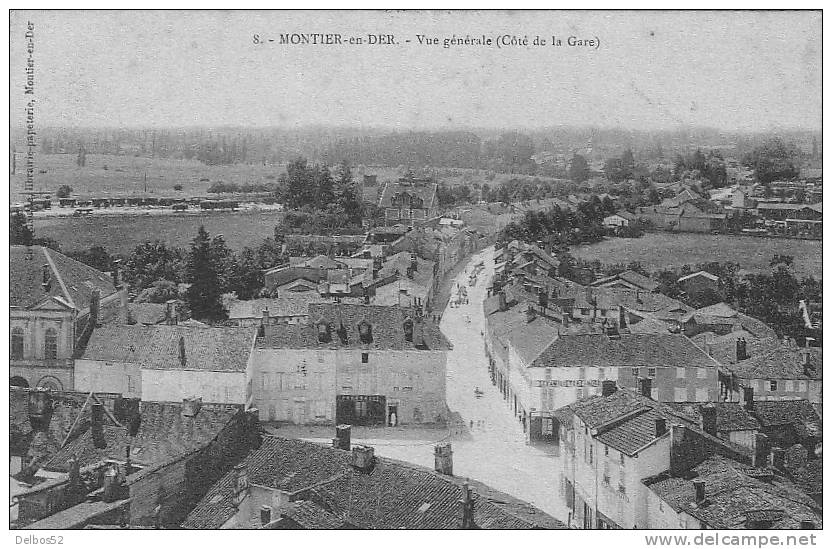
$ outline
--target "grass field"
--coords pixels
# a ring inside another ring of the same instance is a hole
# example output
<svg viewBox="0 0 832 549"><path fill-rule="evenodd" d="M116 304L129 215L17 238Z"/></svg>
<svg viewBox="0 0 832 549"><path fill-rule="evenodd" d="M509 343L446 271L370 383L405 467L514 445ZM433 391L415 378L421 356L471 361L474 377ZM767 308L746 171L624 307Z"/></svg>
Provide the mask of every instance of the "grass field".
<svg viewBox="0 0 832 549"><path fill-rule="evenodd" d="M73 188L73 196L126 196L144 193L145 173L147 174L147 192L159 196L179 196L184 197L205 195L208 188L214 182L241 184L259 184L272 183L284 170L284 165L241 164L226 166L207 166L195 160L182 160L112 155L87 155L85 167L77 167L75 154L36 155L35 190L55 192L60 186L66 184ZM22 202L24 198L20 193L23 189L25 173L23 161L19 156L17 173L10 177L10 203ZM177 184L183 185L182 191L174 191L173 186Z"/></svg>
<svg viewBox="0 0 832 549"><path fill-rule="evenodd" d="M69 217L35 218L35 232L38 237L54 238L65 252L102 245L108 252L124 254L131 252L137 245L149 240L159 239L172 246L186 247L196 235L199 226L203 224L211 236L222 234L230 248L238 250L245 246L257 247L265 238L272 236L282 214L274 211L236 212L192 213L182 215Z"/></svg>
<svg viewBox="0 0 832 549"><path fill-rule="evenodd" d="M768 271L770 258L775 254L785 254L795 257L795 271L798 276L812 276L822 279L822 241L765 238L745 236L687 234L648 233L644 237L635 239L609 238L599 243L574 247L572 251L574 256L586 260L598 260L606 264L639 262L649 270L654 270L672 266L693 265L710 261L739 263L742 268L752 271Z"/></svg>

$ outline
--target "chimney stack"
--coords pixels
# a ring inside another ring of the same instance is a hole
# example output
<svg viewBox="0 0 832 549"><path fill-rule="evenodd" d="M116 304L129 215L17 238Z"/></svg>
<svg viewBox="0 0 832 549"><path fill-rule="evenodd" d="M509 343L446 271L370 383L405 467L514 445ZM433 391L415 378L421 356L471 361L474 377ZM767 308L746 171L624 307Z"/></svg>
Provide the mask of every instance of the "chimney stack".
<svg viewBox="0 0 832 549"><path fill-rule="evenodd" d="M35 431L45 431L48 427L51 420L53 409L53 404L51 395L48 390L38 388L28 391L28 415L31 427Z"/></svg>
<svg viewBox="0 0 832 549"><path fill-rule="evenodd" d="M615 380L602 380L602 396L607 397L613 394L617 391L617 386Z"/></svg>
<svg viewBox="0 0 832 549"><path fill-rule="evenodd" d="M507 309L507 300L506 295L504 290L501 290L498 294L499 310L502 311L506 311Z"/></svg>
<svg viewBox="0 0 832 549"><path fill-rule="evenodd" d="M700 426L701 430L710 435L717 436L717 408L712 404L707 404L700 407Z"/></svg>
<svg viewBox="0 0 832 549"><path fill-rule="evenodd" d="M754 389L751 387L743 387L743 394L744 406L745 410L749 411L749 412L754 410Z"/></svg>
<svg viewBox="0 0 832 549"><path fill-rule="evenodd" d="M453 476L453 455L451 443L443 443L435 446L434 450L435 462L435 471L444 475Z"/></svg>
<svg viewBox="0 0 832 549"><path fill-rule="evenodd" d="M645 397L652 398L652 379L644 377L646 378L639 378L640 394Z"/></svg>
<svg viewBox="0 0 832 549"><path fill-rule="evenodd" d="M272 509L267 505L262 505L260 509L260 521L262 526L268 525L271 521Z"/></svg>
<svg viewBox="0 0 832 549"><path fill-rule="evenodd" d="M475 529L474 512L474 502L469 485L466 481L461 488L461 497L459 502L461 513L461 529Z"/></svg>
<svg viewBox="0 0 832 549"><path fill-rule="evenodd" d="M410 256L410 267L413 272L419 271L418 270L418 261L417 256L415 253L411 253Z"/></svg>
<svg viewBox="0 0 832 549"><path fill-rule="evenodd" d="M624 329L626 326L626 315L624 307L621 305L619 305L619 317L618 321L619 327L620 329Z"/></svg>
<svg viewBox="0 0 832 549"><path fill-rule="evenodd" d="M370 473L373 469L375 460L374 455L374 448L371 446L363 446L357 445L352 448L352 465L357 470L364 473Z"/></svg>
<svg viewBox="0 0 832 549"><path fill-rule="evenodd" d="M738 338L736 342L736 361L739 362L748 358L747 349L747 344L745 338Z"/></svg>
<svg viewBox="0 0 832 549"><path fill-rule="evenodd" d="M182 368L186 367L187 363L186 349L184 336L179 337L178 347L179 361Z"/></svg>
<svg viewBox="0 0 832 549"><path fill-rule="evenodd" d="M270 315L268 307L264 307L262 310L261 324L264 328L264 329L270 325Z"/></svg>
<svg viewBox="0 0 832 549"><path fill-rule="evenodd" d="M197 416L201 408L202 404L202 397L190 397L183 399L182 407L182 415L185 417L193 418Z"/></svg>
<svg viewBox="0 0 832 549"><path fill-rule="evenodd" d="M120 499L121 491L121 485L118 471L115 465L111 465L104 471L103 482L103 501L108 503L117 501Z"/></svg>
<svg viewBox="0 0 832 549"><path fill-rule="evenodd" d="M667 431L666 418L655 418L655 434L657 438L663 436Z"/></svg>
<svg viewBox="0 0 832 549"><path fill-rule="evenodd" d="M695 500L696 504L700 504L704 503L705 499L705 482L701 480L694 480L693 483L695 491Z"/></svg>
<svg viewBox="0 0 832 549"><path fill-rule="evenodd" d="M759 468L764 468L767 464L769 449L768 437L763 433L755 433L754 452L752 466Z"/></svg>
<svg viewBox="0 0 832 549"><path fill-rule="evenodd" d="M337 445L334 445L335 448L347 451L349 451L351 447L351 425L346 424L336 425L336 436L333 442L337 441Z"/></svg>
<svg viewBox="0 0 832 549"><path fill-rule="evenodd" d="M165 319L167 325L174 325L178 324L178 319L176 309L176 300L171 299L171 300L166 301L166 310Z"/></svg>
<svg viewBox="0 0 832 549"><path fill-rule="evenodd" d="M95 448L102 449L106 448L106 442L104 434L104 414L103 405L98 402L93 402L91 409L91 432L93 441Z"/></svg>
<svg viewBox="0 0 832 549"><path fill-rule="evenodd" d="M780 470L784 470L785 458L785 449L778 447L772 447L770 455L770 465L775 469Z"/></svg>
<svg viewBox="0 0 832 549"><path fill-rule="evenodd" d="M99 326L100 316L100 304L101 294L100 289L94 288L91 295L89 309L89 320L90 326L95 327Z"/></svg>
<svg viewBox="0 0 832 549"><path fill-rule="evenodd" d="M114 286L118 288L120 284L120 265L121 259L115 259L112 263L113 270L112 270L111 274Z"/></svg>
<svg viewBox="0 0 832 549"><path fill-rule="evenodd" d="M239 507L239 506L248 494L249 486L249 481L247 471L247 466L245 462L242 462L234 467L234 504Z"/></svg>

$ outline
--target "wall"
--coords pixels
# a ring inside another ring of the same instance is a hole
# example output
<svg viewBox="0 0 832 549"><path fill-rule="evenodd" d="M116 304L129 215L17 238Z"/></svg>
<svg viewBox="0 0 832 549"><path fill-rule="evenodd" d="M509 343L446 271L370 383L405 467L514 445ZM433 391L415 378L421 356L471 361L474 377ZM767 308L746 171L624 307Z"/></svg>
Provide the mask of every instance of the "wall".
<svg viewBox="0 0 832 549"><path fill-rule="evenodd" d="M143 400L154 402L180 402L185 398L200 396L206 403L246 404L246 372L223 372L199 370L155 370L142 368L141 373L141 394Z"/></svg>
<svg viewBox="0 0 832 549"><path fill-rule="evenodd" d="M75 390L82 392L105 392L120 393L129 398L140 398L142 385L141 380L141 370L137 363L84 360L75 360Z"/></svg>
<svg viewBox="0 0 832 549"><path fill-rule="evenodd" d="M771 390L771 380L767 379L741 379L740 384L754 389L754 400L787 400L804 399L814 403L822 403L822 380L792 380L780 379L776 380L777 384L777 390Z"/></svg>
<svg viewBox="0 0 832 549"><path fill-rule="evenodd" d="M335 421L336 395L386 395L388 405L398 405L398 423L414 423L420 416L423 423L446 417L445 390L445 374L447 355L445 351L412 350L310 349L255 349L252 356L252 403L258 408L261 420L297 423L331 423ZM362 352L368 352L368 363L362 363Z"/></svg>

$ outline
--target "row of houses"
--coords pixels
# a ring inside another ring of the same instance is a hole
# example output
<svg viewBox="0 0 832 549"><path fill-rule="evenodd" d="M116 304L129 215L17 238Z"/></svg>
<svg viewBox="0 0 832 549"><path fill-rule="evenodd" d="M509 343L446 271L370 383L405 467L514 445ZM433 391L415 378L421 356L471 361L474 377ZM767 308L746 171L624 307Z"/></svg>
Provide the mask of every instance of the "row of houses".
<svg viewBox="0 0 832 549"><path fill-rule="evenodd" d="M822 486L809 484L822 468L822 460L817 454L820 417L806 401L726 403L660 403L645 393L617 387L613 381L607 381L601 394L584 398L555 411L561 452L560 495L570 511L568 525L573 528L600 529L638 528L643 529L774 529L822 528ZM812 429L813 436L795 436Z"/></svg>

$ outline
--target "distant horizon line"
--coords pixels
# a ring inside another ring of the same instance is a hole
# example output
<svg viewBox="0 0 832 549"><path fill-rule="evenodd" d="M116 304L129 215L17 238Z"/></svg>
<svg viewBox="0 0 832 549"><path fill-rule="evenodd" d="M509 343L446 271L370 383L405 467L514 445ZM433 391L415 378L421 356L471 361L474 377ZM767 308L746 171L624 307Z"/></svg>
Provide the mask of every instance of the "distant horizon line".
<svg viewBox="0 0 832 549"><path fill-rule="evenodd" d="M39 125L40 129L87 130L193 130L232 129L267 130L285 130L290 131L324 129L333 130L376 131L395 133L444 132L461 131L482 131L487 132L526 131L533 132L559 130L619 131L647 133L656 132L709 131L718 133L741 134L792 133L822 133L822 126L815 128L800 126L774 126L764 129L738 129L724 128L708 125L694 125L658 126L651 128L640 128L628 126L613 126L586 124L559 124L535 126L485 126L467 125L406 127L379 125L359 125L337 124L331 125L316 123L300 125L244 125L227 123L229 124L159 125L73 125L47 124ZM25 130L25 125L19 125L18 130Z"/></svg>

